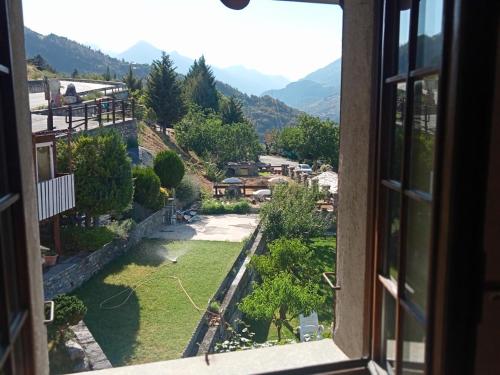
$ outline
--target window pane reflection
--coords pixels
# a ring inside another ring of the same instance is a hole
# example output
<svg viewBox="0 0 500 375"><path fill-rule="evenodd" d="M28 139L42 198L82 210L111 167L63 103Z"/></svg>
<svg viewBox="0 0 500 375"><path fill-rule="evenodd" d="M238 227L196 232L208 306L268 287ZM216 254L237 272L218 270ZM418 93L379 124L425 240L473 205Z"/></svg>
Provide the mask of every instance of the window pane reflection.
<svg viewBox="0 0 500 375"><path fill-rule="evenodd" d="M395 299L388 292L384 290L383 295L382 325L381 329L382 335L382 343L384 361L388 369L389 370L394 368L394 366L396 355L396 338L395 333L396 311L396 306Z"/></svg>
<svg viewBox="0 0 500 375"><path fill-rule="evenodd" d="M401 371L403 375L411 375L422 374L424 373L425 353L425 330L412 316L403 310L403 338Z"/></svg>
<svg viewBox="0 0 500 375"><path fill-rule="evenodd" d="M421 0L419 4L418 34L417 45L416 68L435 66L439 66L441 61L442 43L442 18L443 0Z"/></svg>
<svg viewBox="0 0 500 375"><path fill-rule="evenodd" d="M410 187L428 193L432 193L434 148L437 114L438 82L438 77L434 75L425 78L414 83L413 115L411 149L410 180Z"/></svg>
<svg viewBox="0 0 500 375"><path fill-rule="evenodd" d="M406 269L405 294L408 299L420 307L424 314L426 310L427 295L430 234L431 212L431 207L428 203L411 200L408 201L408 214L407 218L408 222L406 244Z"/></svg>
<svg viewBox="0 0 500 375"><path fill-rule="evenodd" d="M404 130L405 105L406 99L406 82L396 84L396 101L395 116L391 132L391 151L390 166L389 170L390 178L397 181L401 181L401 170L403 142Z"/></svg>
<svg viewBox="0 0 500 375"><path fill-rule="evenodd" d="M410 12L411 0L399 0L399 27L398 70L399 74L408 72L408 58L409 44L410 22Z"/></svg>
<svg viewBox="0 0 500 375"><path fill-rule="evenodd" d="M400 193L390 190L388 192L388 213L389 213L386 232L387 239L386 243L385 268L385 275L393 280L397 283L398 273L399 245L400 245Z"/></svg>

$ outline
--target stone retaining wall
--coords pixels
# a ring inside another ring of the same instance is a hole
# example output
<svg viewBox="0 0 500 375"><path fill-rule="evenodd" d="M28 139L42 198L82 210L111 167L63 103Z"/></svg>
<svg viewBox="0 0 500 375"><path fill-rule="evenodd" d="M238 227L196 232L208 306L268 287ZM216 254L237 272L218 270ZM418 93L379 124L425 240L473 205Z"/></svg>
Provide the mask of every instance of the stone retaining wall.
<svg viewBox="0 0 500 375"><path fill-rule="evenodd" d="M83 349L86 358L88 362L88 370L99 370L103 369L112 368L112 366L110 362L107 358L100 346L96 341L91 333L83 321L80 321L77 325L70 327L74 333L77 341Z"/></svg>
<svg viewBox="0 0 500 375"><path fill-rule="evenodd" d="M135 245L144 237L152 233L163 223L165 215L165 209L161 209L136 225L129 233L127 239L115 240L107 244L100 249L88 254L73 257L51 268L43 274L45 300L50 300L59 294L68 293L76 289L98 272L107 264L119 256L127 252L131 247Z"/></svg>
<svg viewBox="0 0 500 375"><path fill-rule="evenodd" d="M263 252L265 248L265 240L259 225L253 233L249 240L243 248L240 254L215 294L213 300L221 301L220 308L223 313L223 321L227 322L231 322L240 317L240 313L237 307L239 301L250 292L254 275L247 267L251 257L255 254L259 254ZM198 355L202 355L213 349L214 344L224 335L223 324L216 327L208 327L208 322L211 314L205 313L199 322L192 336L190 341L184 351L182 357L189 357Z"/></svg>

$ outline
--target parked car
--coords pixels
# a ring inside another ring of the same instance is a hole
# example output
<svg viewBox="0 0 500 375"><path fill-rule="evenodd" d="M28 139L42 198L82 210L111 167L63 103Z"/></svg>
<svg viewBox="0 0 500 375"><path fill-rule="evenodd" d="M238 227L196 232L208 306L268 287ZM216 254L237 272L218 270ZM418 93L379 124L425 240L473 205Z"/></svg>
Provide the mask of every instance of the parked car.
<svg viewBox="0 0 500 375"><path fill-rule="evenodd" d="M306 164L299 164L297 168L296 167L296 171L305 173L310 174L312 173L312 169L310 165Z"/></svg>

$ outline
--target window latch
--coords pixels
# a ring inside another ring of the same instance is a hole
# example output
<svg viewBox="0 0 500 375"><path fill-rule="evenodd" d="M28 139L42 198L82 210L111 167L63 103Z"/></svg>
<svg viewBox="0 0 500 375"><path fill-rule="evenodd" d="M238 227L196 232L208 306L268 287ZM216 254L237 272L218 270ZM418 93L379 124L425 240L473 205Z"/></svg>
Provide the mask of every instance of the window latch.
<svg viewBox="0 0 500 375"><path fill-rule="evenodd" d="M47 310L49 311L48 315L49 317L44 320L44 324L49 324L53 322L54 320L54 314L55 306L54 301L50 300L52 301L45 301L44 305L45 311L45 317L47 317Z"/></svg>
<svg viewBox="0 0 500 375"><path fill-rule="evenodd" d="M342 288L338 285L333 285L332 281L331 281L330 277L335 275L335 273L333 272L323 272L322 275L324 279L331 288L333 290L339 290Z"/></svg>

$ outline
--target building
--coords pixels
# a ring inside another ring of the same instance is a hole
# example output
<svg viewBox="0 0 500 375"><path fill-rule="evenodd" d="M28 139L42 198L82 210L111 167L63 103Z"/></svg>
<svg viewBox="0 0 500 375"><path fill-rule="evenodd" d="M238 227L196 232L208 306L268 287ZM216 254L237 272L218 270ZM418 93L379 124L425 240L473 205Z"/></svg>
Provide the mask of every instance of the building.
<svg viewBox="0 0 500 375"><path fill-rule="evenodd" d="M498 350L500 346L500 256L500 174L500 91L499 2L495 0L373 0L310 0L316 2L339 4L343 6L343 48L337 263L336 307L333 345L345 353L348 359L331 357L313 365L307 362L309 345L293 356L286 356L288 348L267 348L246 357L244 353L228 353L111 370L113 374L169 373L237 372L288 374L500 374ZM0 204L1 272L4 282L0 287L0 368L6 374L44 374L48 372L40 262L34 250L39 248L31 136L27 126L29 122L21 4L21 0L5 0L0 3ZM431 49L426 38L429 15L437 27L429 37L437 42ZM225 3L244 3L249 1L224 0ZM400 47L400 35L409 37Z"/></svg>
<svg viewBox="0 0 500 375"><path fill-rule="evenodd" d="M33 153L35 169L35 177L37 196L37 205L38 219L40 223L41 245L55 250L58 255L62 254L60 234L60 214L69 210L75 207L75 198L74 175L67 173L59 173L57 169L56 155L56 133L52 132L43 132L41 133L33 133Z"/></svg>

